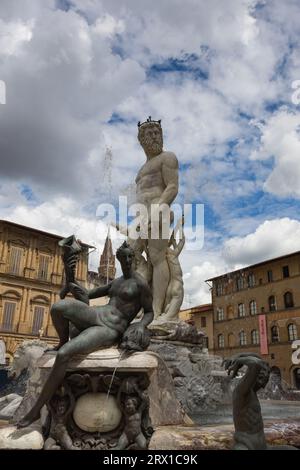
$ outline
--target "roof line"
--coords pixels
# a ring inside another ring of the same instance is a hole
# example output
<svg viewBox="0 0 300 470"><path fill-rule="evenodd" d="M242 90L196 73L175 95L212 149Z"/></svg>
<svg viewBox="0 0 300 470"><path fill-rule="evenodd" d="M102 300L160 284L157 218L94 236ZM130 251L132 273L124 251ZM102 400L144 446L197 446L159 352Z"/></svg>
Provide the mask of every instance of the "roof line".
<svg viewBox="0 0 300 470"><path fill-rule="evenodd" d="M60 240L61 239L65 237L59 235L44 231L31 227L20 224L3 219L0 219L0 223L2 223L10 225L27 230L29 230L45 235L55 238L56 238ZM82 245L89 248L96 248L93 246L83 242L81 242L81 246Z"/></svg>
<svg viewBox="0 0 300 470"><path fill-rule="evenodd" d="M255 264L246 266L242 268L229 272L223 274L206 280L207 281L212 281L222 277L228 276L228 275L236 273L242 270L244 270L254 268L273 262L286 258L294 256L300 254L300 251L296 251L296 252L291 253L274 258L269 259Z"/></svg>
<svg viewBox="0 0 300 470"><path fill-rule="evenodd" d="M194 310L203 309L207 308L207 309L212 307L212 303L207 303L209 304L203 304L192 307L187 308L185 309L181 309L180 312L182 312Z"/></svg>

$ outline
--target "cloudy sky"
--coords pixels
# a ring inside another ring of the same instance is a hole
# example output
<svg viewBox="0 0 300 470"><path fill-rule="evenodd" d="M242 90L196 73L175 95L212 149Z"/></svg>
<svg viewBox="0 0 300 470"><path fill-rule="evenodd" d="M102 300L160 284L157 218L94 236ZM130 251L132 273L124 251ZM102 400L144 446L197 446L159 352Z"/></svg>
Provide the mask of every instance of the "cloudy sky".
<svg viewBox="0 0 300 470"><path fill-rule="evenodd" d="M300 4L298 0L210 0L162 0L155 2L139 0L0 0L0 79L6 83L6 105L0 104L0 217L62 235L74 233L83 240L97 246L98 250L91 258L92 268L97 262L107 228L95 216L98 203L116 202L119 194L131 194L135 175L145 158L136 138L136 123L150 115L155 119L162 119L165 149L175 152L180 162L180 189L177 202L205 204L205 240L203 248L196 251L185 250L181 258L185 282L185 307L207 302L210 298L205 279L239 267L300 249L300 95L295 88L300 77Z"/></svg>

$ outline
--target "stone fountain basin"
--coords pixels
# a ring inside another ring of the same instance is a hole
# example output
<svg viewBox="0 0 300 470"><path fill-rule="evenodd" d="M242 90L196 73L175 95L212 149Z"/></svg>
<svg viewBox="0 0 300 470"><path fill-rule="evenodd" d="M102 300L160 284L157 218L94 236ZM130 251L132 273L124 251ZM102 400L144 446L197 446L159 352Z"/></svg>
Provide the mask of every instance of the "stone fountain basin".
<svg viewBox="0 0 300 470"><path fill-rule="evenodd" d="M214 412L209 414L203 413L192 417L196 426L162 426L157 428L151 440L149 448L153 450L226 450L232 449L234 428L232 420L232 405L229 403L218 407ZM268 445L291 445L300 448L300 401L270 400L260 400L265 429L265 433Z"/></svg>
<svg viewBox="0 0 300 470"><path fill-rule="evenodd" d="M168 425L179 425L191 422L190 418L185 414L176 397L173 380L167 367L160 357L156 354L150 351L136 352L129 356L123 353L115 347L102 349L86 355L78 355L72 358L68 364L67 372L93 373L97 372L101 373L106 372L113 374L117 373L128 374L145 373L149 376L150 382L148 391L150 402L150 415L153 426ZM56 352L48 352L40 358L37 365L43 377L42 382L49 373L55 361Z"/></svg>
<svg viewBox="0 0 300 470"><path fill-rule="evenodd" d="M260 400L263 419L266 420L294 419L296 417L300 417L300 401L272 400ZM202 413L192 415L191 417L196 425L213 425L220 424L218 425L231 424L232 422L232 403L220 404L215 410L206 411Z"/></svg>
<svg viewBox="0 0 300 470"><path fill-rule="evenodd" d="M154 450L231 450L233 443L233 438L234 428L232 424L221 424L212 426L165 426L157 428L151 439L149 449ZM296 446L300 450L300 419L279 420L265 421L265 432L267 444L271 446L286 445Z"/></svg>
<svg viewBox="0 0 300 470"><path fill-rule="evenodd" d="M113 370L116 368L125 372L133 372L146 371L150 372L154 370L158 367L158 362L156 357L152 354L147 352L141 353L134 353L128 357L123 357L119 350L113 347L111 348L104 349L85 355L78 355L71 359L68 365L68 371L75 370ZM54 352L49 352L41 357L38 362L38 366L42 369L51 369L55 361L56 353Z"/></svg>

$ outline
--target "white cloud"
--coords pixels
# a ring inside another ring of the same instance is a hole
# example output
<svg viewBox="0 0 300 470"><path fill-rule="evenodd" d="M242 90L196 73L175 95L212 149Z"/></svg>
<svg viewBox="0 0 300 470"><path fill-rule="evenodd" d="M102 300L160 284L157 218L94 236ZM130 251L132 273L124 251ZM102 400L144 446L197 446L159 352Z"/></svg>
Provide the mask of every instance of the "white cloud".
<svg viewBox="0 0 300 470"><path fill-rule="evenodd" d="M19 224L49 232L63 237L75 234L77 238L88 244L96 247L96 251L91 252L90 259L90 268L96 270L99 264L99 257L102 252L107 232L107 226L100 220L95 217L84 215L79 211L76 203L69 198L62 197L31 207L24 203L16 206L7 213L5 219ZM114 250L120 245L124 237L119 235L114 228L110 228L111 236L113 242Z"/></svg>
<svg viewBox="0 0 300 470"><path fill-rule="evenodd" d="M94 32L99 35L111 38L112 37L116 34L121 34L124 30L125 26L124 25L124 21L115 19L114 17L108 14L105 14L97 19L94 26L93 27Z"/></svg>
<svg viewBox="0 0 300 470"><path fill-rule="evenodd" d="M44 188L43 195L47 192L57 193L80 198L84 195L86 204L98 184L101 173L101 160L104 148L104 143L101 131L101 122L108 120L116 106L124 99L131 95L144 79L144 71L137 62L129 58L123 59L112 52L109 34L99 35L98 24L90 24L80 15L71 10L67 12L47 7L47 3L38 2L31 19L21 8L18 14L6 3L0 6L0 12L11 14L6 23L7 27L20 23L33 24L30 41L22 42L19 48L22 54L5 56L1 63L1 79L5 81L7 88L7 96L6 105L1 108L0 149L4 157L1 168L1 175L19 181L25 180ZM89 163L89 157L91 152L98 153L97 166ZM11 54L16 48L12 40L11 45ZM115 25L120 31L120 22ZM21 18L15 21L15 16Z"/></svg>
<svg viewBox="0 0 300 470"><path fill-rule="evenodd" d="M200 82L196 82L188 78L177 83L171 79L163 83L141 85L138 91L122 103L117 109L120 114L130 119L134 119L138 115L142 121L150 114L155 119L161 118L165 133L165 147L178 154L181 162L199 161L204 155L210 155L212 159L218 150L229 140L237 137L240 131L239 127L236 123L232 110L221 96L217 95Z"/></svg>
<svg viewBox="0 0 300 470"><path fill-rule="evenodd" d="M255 232L249 234L243 237L234 237L228 240L224 244L222 255L227 265L235 266L237 270L241 266L245 266L300 250L300 221L287 218L278 218L271 220L267 220L258 226Z"/></svg>
<svg viewBox="0 0 300 470"><path fill-rule="evenodd" d="M19 21L15 21L6 23L0 19L0 55L8 56L13 55L17 55L21 49L23 44L29 42L32 38L33 33L32 32L34 25L34 21L30 21L26 23Z"/></svg>
<svg viewBox="0 0 300 470"><path fill-rule="evenodd" d="M210 278L214 277L222 273L222 268L220 271L220 266L215 264L211 261L205 261L202 263L191 267L188 272L185 272L183 277L185 294L184 300L182 308L187 308L202 304L211 303L211 294L209 285L205 281Z"/></svg>
<svg viewBox="0 0 300 470"><path fill-rule="evenodd" d="M174 151L181 163L193 164L181 178L180 192L186 202L205 200L213 210L212 216L221 219L209 243L198 255L183 253L182 259L186 290L192 305L209 301L209 291L203 280L239 266L297 249L298 221L272 214L276 219L262 223L272 208L265 207L256 212L237 213L235 202L262 189L277 195L299 197L299 113L282 109L272 114L264 109L267 103L291 98L291 78L298 79L299 50L290 48L299 41L300 7L292 1L259 2L255 0L234 1L162 0L156 4L140 0L121 2L117 0L71 0L69 9L58 10L56 0L1 0L0 77L7 85L7 105L0 107L0 132L1 175L5 182L0 190L0 213L12 220L62 234L75 233L86 242L101 246L97 222L91 215L91 207L107 198L110 191L104 161L106 145L112 148L112 199L133 183L137 170L146 159L136 139L136 121L147 117L162 118L166 149ZM254 131L240 111L266 123L261 127L260 148L249 161ZM37 199L26 202L20 190L20 182L29 184ZM270 157L274 158L274 167L268 176L263 161ZM221 254L222 236L240 235L228 240ZM123 122L107 123L113 114L123 117Z"/></svg>
<svg viewBox="0 0 300 470"><path fill-rule="evenodd" d="M274 157L274 167L263 185L265 190L279 196L287 196L300 197L300 188L299 184L300 178L300 162L299 158L300 152L300 113L296 111L289 111L288 109L282 108L271 116L266 123L259 125L261 131L260 144L259 149L253 152L251 158L259 160L265 160L271 157Z"/></svg>
<svg viewBox="0 0 300 470"><path fill-rule="evenodd" d="M289 218L277 218L279 219L268 220L260 224L255 231L244 236L230 238L221 246L219 250L204 249L198 253L192 253L186 250L183 252L181 260L184 276L183 275L185 294L183 308L211 302L211 294L209 286L205 281L208 279L266 260L285 255L300 250L300 222Z"/></svg>

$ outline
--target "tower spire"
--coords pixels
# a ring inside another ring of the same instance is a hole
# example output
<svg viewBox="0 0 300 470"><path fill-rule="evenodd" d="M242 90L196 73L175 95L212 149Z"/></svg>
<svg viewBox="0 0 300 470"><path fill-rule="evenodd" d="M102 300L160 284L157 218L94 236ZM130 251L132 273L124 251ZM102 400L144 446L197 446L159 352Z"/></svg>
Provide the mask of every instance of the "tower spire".
<svg viewBox="0 0 300 470"><path fill-rule="evenodd" d="M108 283L115 278L116 269L115 266L115 256L113 252L111 239L110 236L110 227L109 225L103 251L100 257L100 261L98 269L99 277L104 284Z"/></svg>

